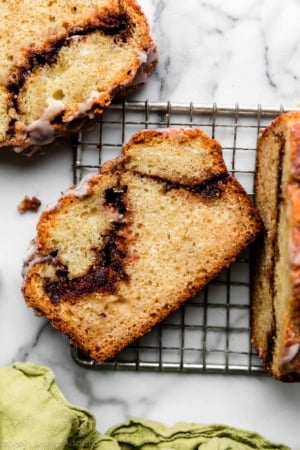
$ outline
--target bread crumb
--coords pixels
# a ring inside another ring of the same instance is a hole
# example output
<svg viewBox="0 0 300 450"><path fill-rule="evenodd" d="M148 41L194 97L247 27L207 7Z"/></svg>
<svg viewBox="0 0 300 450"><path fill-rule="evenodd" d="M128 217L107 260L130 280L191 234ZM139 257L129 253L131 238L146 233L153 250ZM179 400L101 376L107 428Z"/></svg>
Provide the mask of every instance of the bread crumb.
<svg viewBox="0 0 300 450"><path fill-rule="evenodd" d="M37 197L33 196L34 197L28 197L26 194L22 201L18 204L17 208L20 213L22 214L29 211L36 212L37 212L41 204L41 202Z"/></svg>

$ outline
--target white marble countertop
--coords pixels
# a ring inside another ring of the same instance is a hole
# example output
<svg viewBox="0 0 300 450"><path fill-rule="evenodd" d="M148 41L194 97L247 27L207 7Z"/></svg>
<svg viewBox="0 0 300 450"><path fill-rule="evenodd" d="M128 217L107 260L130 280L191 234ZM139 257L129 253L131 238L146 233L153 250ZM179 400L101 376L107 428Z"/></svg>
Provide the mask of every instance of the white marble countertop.
<svg viewBox="0 0 300 450"><path fill-rule="evenodd" d="M29 361L50 367L55 373L57 382L67 399L74 404L88 407L96 416L99 431L105 432L108 427L131 416L156 419L170 426L177 421L193 421L203 423L223 423L259 432L272 440L286 443L294 450L300 450L299 408L300 400L300 384L281 384L267 376L187 374L177 373L92 371L78 366L71 359L68 341L42 319L37 317L25 306L20 292L22 260L29 242L34 235L37 215L33 213L21 215L17 212L17 205L25 194L40 197L43 206L55 199L72 181L71 158L67 143L63 143L40 155L28 158L4 151L0 156L1 218L0 227L0 365L8 365L15 361ZM158 101L186 102L231 105L265 105L296 107L300 101L300 3L295 0L284 2L277 0L250 0L242 2L223 0L197 1L139 0L149 18L153 35L159 48L160 62L155 73L146 86L134 95L135 99Z"/></svg>

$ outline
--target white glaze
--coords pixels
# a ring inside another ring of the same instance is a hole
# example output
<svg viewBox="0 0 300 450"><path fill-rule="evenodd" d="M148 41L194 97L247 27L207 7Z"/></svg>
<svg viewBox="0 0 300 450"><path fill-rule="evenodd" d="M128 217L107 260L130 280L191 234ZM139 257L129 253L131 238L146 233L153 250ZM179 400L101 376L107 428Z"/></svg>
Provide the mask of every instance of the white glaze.
<svg viewBox="0 0 300 450"><path fill-rule="evenodd" d="M92 178L97 174L95 173L89 173L91 174L86 174L79 182L78 184L69 188L65 191L64 195L73 194L77 197L81 197L85 196L88 192L89 188L89 183Z"/></svg>
<svg viewBox="0 0 300 450"><path fill-rule="evenodd" d="M284 355L282 359L282 364L284 365L288 365L295 357L299 351L300 349L300 343L296 343L284 348Z"/></svg>
<svg viewBox="0 0 300 450"><path fill-rule="evenodd" d="M130 84L130 86L134 87L135 86L146 83L149 76L148 71L148 67L152 64L158 60L158 52L156 47L151 47L146 53L145 51L139 52L139 58L141 65L137 70L135 76Z"/></svg>
<svg viewBox="0 0 300 450"><path fill-rule="evenodd" d="M94 112L92 110L94 104L98 101L99 101L101 95L98 91L94 90L96 91L92 91L88 99L80 103L76 112L76 113L67 119L67 123L77 118L81 118L86 116L93 120L94 116Z"/></svg>
<svg viewBox="0 0 300 450"><path fill-rule="evenodd" d="M49 98L47 101L47 106L45 110L39 119L34 121L27 127L25 131L29 138L32 145L43 145L51 143L55 138L55 129L51 124L51 120L53 120L60 112L64 110L65 106L64 102L60 100Z"/></svg>
<svg viewBox="0 0 300 450"><path fill-rule="evenodd" d="M24 279L29 269L34 265L38 263L45 262L54 261L54 257L53 259L50 255L42 255L38 250L35 239L33 239L28 249L26 250L23 262L22 271L22 275L23 279Z"/></svg>
<svg viewBox="0 0 300 450"><path fill-rule="evenodd" d="M148 53L145 51L139 51L138 55L139 57L140 64L143 64L147 62L148 60Z"/></svg>
<svg viewBox="0 0 300 450"><path fill-rule="evenodd" d="M94 173L89 173L91 174L86 174L79 182L77 185L73 185L69 187L62 192L59 198L52 201L47 204L43 210L44 211L51 211L56 209L60 200L64 198L66 196L71 194L74 195L79 198L85 196L88 192L89 184L89 180L96 174Z"/></svg>

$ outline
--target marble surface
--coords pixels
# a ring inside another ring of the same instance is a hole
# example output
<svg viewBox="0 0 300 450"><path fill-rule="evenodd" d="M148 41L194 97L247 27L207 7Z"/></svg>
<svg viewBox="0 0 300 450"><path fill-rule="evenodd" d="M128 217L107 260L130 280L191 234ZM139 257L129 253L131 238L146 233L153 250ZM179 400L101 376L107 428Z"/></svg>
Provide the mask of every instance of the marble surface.
<svg viewBox="0 0 300 450"><path fill-rule="evenodd" d="M36 317L24 304L20 291L22 258L35 231L37 214L19 215L17 205L25 194L40 197L43 206L55 199L72 181L70 145L66 142L50 148L46 153L29 158L6 152L0 153L0 188L1 196L0 251L0 365L8 365L15 361L29 361L53 368L59 386L70 402L90 408L97 418L98 429L103 432L110 426L131 416L137 416L159 420L169 425L179 421L193 421L205 423L224 423L260 432L270 439L286 443L294 450L300 450L299 408L300 398L300 384L281 384L267 376L179 374L173 373L92 371L78 366L71 359L68 342L44 320ZM277 0L249 0L242 2L223 0L198 1L139 0L149 18L153 35L159 48L160 62L155 73L146 86L134 95L134 99L165 100L182 103L189 102L211 104L267 105L297 107L300 100L300 3L295 0L284 2Z"/></svg>

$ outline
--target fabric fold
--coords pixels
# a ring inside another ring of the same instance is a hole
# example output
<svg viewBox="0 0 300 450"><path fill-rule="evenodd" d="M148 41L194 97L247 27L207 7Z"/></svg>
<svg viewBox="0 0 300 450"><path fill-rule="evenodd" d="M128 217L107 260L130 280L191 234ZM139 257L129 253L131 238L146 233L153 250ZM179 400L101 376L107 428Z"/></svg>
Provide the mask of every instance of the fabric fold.
<svg viewBox="0 0 300 450"><path fill-rule="evenodd" d="M72 405L65 398L55 382L54 373L49 368L28 363L16 363L9 367L0 367L0 450L8 450L17 448L21 450L87 450L152 450L156 449L169 450L290 450L287 446L272 443L259 434L222 425L204 425L193 423L178 423L171 427L167 427L160 423L151 420L132 418L109 429L106 434L102 434L97 431L95 417L89 410Z"/></svg>
<svg viewBox="0 0 300 450"><path fill-rule="evenodd" d="M203 425L192 423L178 423L172 427L167 427L158 422L132 418L126 422L111 428L107 433L116 439L119 445L122 450L136 449L145 450L155 449L176 450L250 450L254 449L265 450L290 450L285 445L271 443L262 436L257 433L217 424L211 425Z"/></svg>
<svg viewBox="0 0 300 450"><path fill-rule="evenodd" d="M118 450L119 447L113 438L97 433L95 417L86 409L77 407L67 402L56 384L53 372L48 368L28 363L16 363L9 367L0 367L0 449L6 450L12 448L31 450L37 449L62 450L76 449L103 450Z"/></svg>

